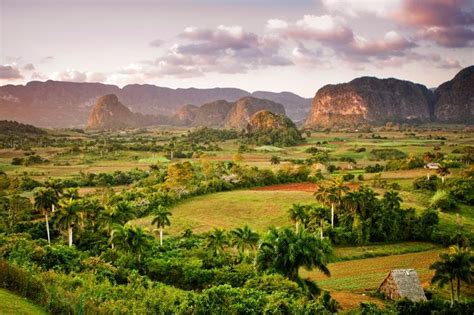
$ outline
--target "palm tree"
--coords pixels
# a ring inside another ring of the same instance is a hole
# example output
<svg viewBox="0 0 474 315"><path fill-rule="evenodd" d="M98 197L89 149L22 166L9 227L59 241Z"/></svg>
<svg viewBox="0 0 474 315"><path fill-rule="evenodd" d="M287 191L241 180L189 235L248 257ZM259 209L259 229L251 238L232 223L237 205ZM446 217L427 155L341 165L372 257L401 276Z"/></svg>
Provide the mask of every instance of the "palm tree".
<svg viewBox="0 0 474 315"><path fill-rule="evenodd" d="M399 210L401 206L402 198L400 197L398 192L394 191L389 191L384 194L382 202L387 209L394 210Z"/></svg>
<svg viewBox="0 0 474 315"><path fill-rule="evenodd" d="M128 223L123 226L118 224L115 224L112 230L111 235L109 242L113 244L116 244L117 248L134 253L138 255L138 261L140 262L143 254L148 247L152 238L145 228L132 226Z"/></svg>
<svg viewBox="0 0 474 315"><path fill-rule="evenodd" d="M307 220L307 217L306 206L302 205L298 203L296 203L292 205L292 206L288 211L288 215L290 219L295 225L296 232L297 231L299 230L299 223L305 224Z"/></svg>
<svg viewBox="0 0 474 315"><path fill-rule="evenodd" d="M50 234L48 216L49 209L53 209L54 205L57 205L58 201L58 197L53 189L49 188L42 188L34 192L34 204L35 208L44 213L46 225L47 239L50 245Z"/></svg>
<svg viewBox="0 0 474 315"><path fill-rule="evenodd" d="M236 228L230 232L231 238L231 245L235 246L239 251L242 256L246 250L250 250L255 248L258 242L259 238L259 234L255 232L248 226L246 225L242 228Z"/></svg>
<svg viewBox="0 0 474 315"><path fill-rule="evenodd" d="M226 234L224 230L216 228L211 232L207 234L206 241L207 239L206 246L207 248L212 250L217 256L220 256L224 251L224 246L229 244L228 243L228 239Z"/></svg>
<svg viewBox="0 0 474 315"><path fill-rule="evenodd" d="M320 231L320 236L322 240L324 238L323 234L324 228L324 221L327 220L328 214L328 209L324 207L311 207L309 214L309 216L311 219L316 221L319 225Z"/></svg>
<svg viewBox="0 0 474 315"><path fill-rule="evenodd" d="M61 210L59 211L57 220L57 224L63 229L67 229L68 233L68 244L70 248L73 243L73 227L75 223L79 220L79 212L81 209L81 204L79 201L71 199L62 199L59 204Z"/></svg>
<svg viewBox="0 0 474 315"><path fill-rule="evenodd" d="M469 248L461 248L453 245L448 253L443 253L439 255L440 259L431 265L430 268L436 271L431 281L434 283L438 283L438 286L442 287L448 283L450 284L451 292L451 304L455 303L454 302L455 291L454 284L456 282L457 301L460 300L461 282L471 283L474 279L474 268L473 270L474 257Z"/></svg>
<svg viewBox="0 0 474 315"><path fill-rule="evenodd" d="M169 210L161 205L159 205L157 211L153 214L155 214L155 216L152 221L152 225L156 224L159 229L160 237L160 244L162 247L163 243L163 228L166 226L170 226L171 223L169 218L172 214Z"/></svg>
<svg viewBox="0 0 474 315"><path fill-rule="evenodd" d="M308 232L303 228L296 232L289 228L285 228L279 229L275 228L271 228L263 241L260 245L256 259L256 263L257 269L263 271L267 270L276 272L285 276L289 279L296 282L313 297L319 293L319 290L315 283L307 279L301 279L299 276L299 269L303 267L308 270L316 268L323 272L325 275L330 276L330 272L327 266L328 260L331 250L329 244L313 234Z"/></svg>
<svg viewBox="0 0 474 315"><path fill-rule="evenodd" d="M130 202L124 201L120 201L113 206L109 206L100 218L101 224L110 236L112 231L113 226L117 224L119 225L123 225L135 217L135 210ZM114 244L112 241L111 244L112 248L114 248Z"/></svg>
<svg viewBox="0 0 474 315"><path fill-rule="evenodd" d="M448 167L444 165L440 165L437 170L437 174L441 176L442 182L443 185L445 181L445 176L449 175L450 173L449 169Z"/></svg>
<svg viewBox="0 0 474 315"><path fill-rule="evenodd" d="M334 223L335 203L339 201L339 197L340 193L335 186L330 187L320 186L316 192L314 194L315 199L320 202L324 205L332 207L331 208L331 227L334 227Z"/></svg>
<svg viewBox="0 0 474 315"><path fill-rule="evenodd" d="M53 190L58 200L59 200L63 191L63 185L60 180L56 179L51 179L50 177L45 183L45 187ZM52 211L54 214L56 204L52 204Z"/></svg>
<svg viewBox="0 0 474 315"><path fill-rule="evenodd" d="M71 199L75 200L80 198L78 189L76 188L66 188L62 193L62 197L66 199Z"/></svg>

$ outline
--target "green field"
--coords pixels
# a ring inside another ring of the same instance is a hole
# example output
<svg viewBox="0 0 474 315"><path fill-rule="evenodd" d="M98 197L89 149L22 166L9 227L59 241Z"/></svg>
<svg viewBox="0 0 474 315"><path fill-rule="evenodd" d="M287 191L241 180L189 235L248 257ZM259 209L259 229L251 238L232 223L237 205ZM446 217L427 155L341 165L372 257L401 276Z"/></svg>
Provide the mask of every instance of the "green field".
<svg viewBox="0 0 474 315"><path fill-rule="evenodd" d="M303 203L314 202L312 194L307 192L267 191L239 190L237 191L217 193L209 195L196 197L185 201L177 205L172 208L171 227L165 230L165 233L176 235L189 228L197 233L206 232L214 228L221 228L229 230L233 228L240 227L246 224L263 234L270 226L285 226L291 224L287 216L287 210L294 203L299 202ZM152 217L147 217L132 221L133 223L145 226L152 230L151 223Z"/></svg>
<svg viewBox="0 0 474 315"><path fill-rule="evenodd" d="M28 301L24 298L14 294L9 291L0 288L0 315L37 315L48 314L44 310Z"/></svg>

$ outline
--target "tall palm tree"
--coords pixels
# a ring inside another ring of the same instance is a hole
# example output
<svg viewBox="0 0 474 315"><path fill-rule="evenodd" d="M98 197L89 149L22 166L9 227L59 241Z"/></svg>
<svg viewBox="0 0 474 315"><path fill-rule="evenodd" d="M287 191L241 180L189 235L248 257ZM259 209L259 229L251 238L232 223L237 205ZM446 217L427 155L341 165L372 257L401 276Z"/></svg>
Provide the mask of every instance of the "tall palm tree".
<svg viewBox="0 0 474 315"><path fill-rule="evenodd" d="M163 228L166 226L170 226L171 223L169 218L172 214L167 208L162 206L163 205L159 205L158 208L154 214L155 216L152 221L152 225L156 225L159 229L160 237L160 244L162 247L163 243Z"/></svg>
<svg viewBox="0 0 474 315"><path fill-rule="evenodd" d="M334 227L334 225L335 203L339 202L340 195L336 187L334 186L330 187L320 186L314 194L315 199L324 205L332 207L331 208L331 227Z"/></svg>
<svg viewBox="0 0 474 315"><path fill-rule="evenodd" d="M81 204L78 200L68 199L61 199L59 203L60 210L57 214L57 222L58 226L62 229L67 229L68 235L68 244L70 248L73 243L73 227L75 223L79 220L79 211L82 209Z"/></svg>
<svg viewBox="0 0 474 315"><path fill-rule="evenodd" d="M108 234L111 235L112 230L115 224L122 225L126 225L124 224L135 217L135 210L131 203L126 201L120 201L112 206L107 207L106 210L100 217L101 224ZM111 244L112 248L114 248L114 244L112 241Z"/></svg>
<svg viewBox="0 0 474 315"><path fill-rule="evenodd" d="M325 238L324 237L323 233L324 229L324 221L327 220L329 210L327 208L323 207L311 207L310 211L309 212L309 216L312 220L316 221L316 224L319 224L320 234L321 239Z"/></svg>
<svg viewBox="0 0 474 315"><path fill-rule="evenodd" d="M224 230L216 228L214 230L209 233L208 234L206 238L206 246L207 248L212 250L216 255L216 256L220 256L224 251L224 246L229 244L228 239L226 234Z"/></svg>
<svg viewBox="0 0 474 315"><path fill-rule="evenodd" d="M36 209L43 212L45 217L47 237L49 245L51 241L50 238L50 233L48 215L50 209L53 209L54 205L57 205L58 201L58 197L53 189L49 188L40 188L34 192L34 205Z"/></svg>
<svg viewBox="0 0 474 315"><path fill-rule="evenodd" d="M297 232L299 229L299 223L306 224L307 219L308 215L306 211L306 206L302 205L298 203L296 203L292 205L292 206L288 211L288 215L290 219L295 225L295 228Z"/></svg>
<svg viewBox="0 0 474 315"><path fill-rule="evenodd" d="M456 283L457 300L460 300L461 282L472 283L474 279L474 271L473 267L474 261L474 257L469 248L461 248L453 245L448 253L443 253L439 255L440 259L431 265L429 268L435 270L435 274L431 281L438 284L441 288L448 283L450 284L451 292L451 304L454 304L455 294L455 289L454 284Z"/></svg>
<svg viewBox="0 0 474 315"><path fill-rule="evenodd" d="M298 270L302 267L309 270L316 268L329 277L331 273L327 267L328 260L331 250L329 244L313 234L308 232L303 228L296 232L289 228L275 229L277 228L271 228L259 247L256 259L256 263L257 269L263 271L268 270L279 273L298 283L307 293L313 297L319 294L319 289L315 283L307 279L300 279Z"/></svg>
<svg viewBox="0 0 474 315"><path fill-rule="evenodd" d="M246 251L256 248L259 239L259 235L255 232L247 225L242 228L236 228L230 232L231 238L231 245L236 247L239 251L242 256Z"/></svg>
<svg viewBox="0 0 474 315"><path fill-rule="evenodd" d="M59 200L62 194L63 190L63 185L60 180L56 179L51 179L50 177L45 183L45 187L53 190L58 200ZM52 207L52 211L54 214L56 204L53 204Z"/></svg>

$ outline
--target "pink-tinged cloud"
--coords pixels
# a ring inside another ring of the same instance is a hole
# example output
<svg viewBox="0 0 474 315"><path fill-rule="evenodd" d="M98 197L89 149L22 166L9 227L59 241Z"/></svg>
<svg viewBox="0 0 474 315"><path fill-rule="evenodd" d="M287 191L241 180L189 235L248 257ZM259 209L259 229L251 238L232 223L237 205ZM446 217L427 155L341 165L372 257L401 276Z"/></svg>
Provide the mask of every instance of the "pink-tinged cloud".
<svg viewBox="0 0 474 315"><path fill-rule="evenodd" d="M471 46L474 39L474 32L472 28L474 25L474 4L467 0L404 0L400 9L393 15L396 21L404 25L416 28L418 38L421 39L432 41L441 46L452 48L466 47Z"/></svg>
<svg viewBox="0 0 474 315"><path fill-rule="evenodd" d="M13 80L19 79L23 78L23 77L15 63L10 65L0 65L0 79Z"/></svg>
<svg viewBox="0 0 474 315"><path fill-rule="evenodd" d="M277 20L275 19L267 21L266 29L270 32L274 32L288 39L307 40L313 40L337 45L351 41L354 35L351 29L345 25L345 23L343 19L329 15L316 16L314 15L304 15L302 19L298 20L292 24L282 20Z"/></svg>
<svg viewBox="0 0 474 315"><path fill-rule="evenodd" d="M471 46L474 40L474 30L462 26L446 27L440 27L434 26L422 30L418 32L417 36L421 39L430 40L436 42L438 45L451 48L457 48Z"/></svg>
<svg viewBox="0 0 474 315"><path fill-rule="evenodd" d="M469 25L474 24L474 12L472 6L469 6L470 1L466 0L404 0L400 9L395 15L396 19L404 24L414 26L440 26Z"/></svg>
<svg viewBox="0 0 474 315"><path fill-rule="evenodd" d="M183 77L196 77L210 72L219 73L244 73L252 69L270 66L283 66L292 64L291 60L280 53L280 42L277 38L258 35L244 30L241 26L235 25L231 26L219 25L215 29L188 27L177 37L178 42L171 45L164 55L152 61L142 62L148 66L142 73L148 77L170 76Z"/></svg>

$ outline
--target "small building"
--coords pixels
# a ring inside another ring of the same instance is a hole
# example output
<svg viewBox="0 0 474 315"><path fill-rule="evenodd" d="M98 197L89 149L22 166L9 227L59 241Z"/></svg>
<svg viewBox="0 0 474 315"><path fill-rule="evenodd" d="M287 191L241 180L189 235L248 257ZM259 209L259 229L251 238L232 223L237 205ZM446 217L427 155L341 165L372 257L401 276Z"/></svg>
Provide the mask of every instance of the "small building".
<svg viewBox="0 0 474 315"><path fill-rule="evenodd" d="M388 299L392 300L396 300L404 298L407 298L414 302L425 301L427 300L423 289L420 282L418 275L414 269L399 269L390 271L380 286L378 290L383 295Z"/></svg>
<svg viewBox="0 0 474 315"><path fill-rule="evenodd" d="M425 166L425 168L430 169L438 169L440 168L440 164L438 163L427 163Z"/></svg>

